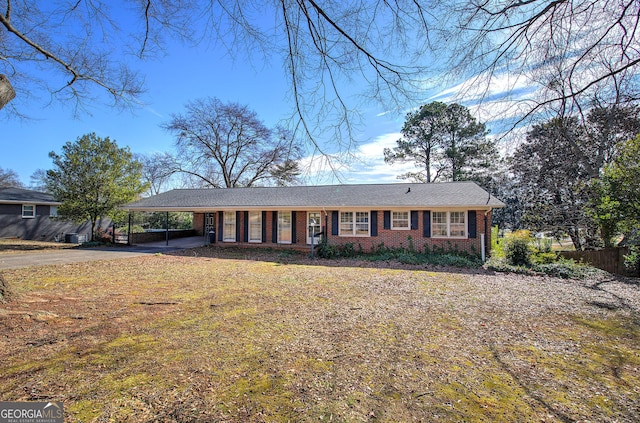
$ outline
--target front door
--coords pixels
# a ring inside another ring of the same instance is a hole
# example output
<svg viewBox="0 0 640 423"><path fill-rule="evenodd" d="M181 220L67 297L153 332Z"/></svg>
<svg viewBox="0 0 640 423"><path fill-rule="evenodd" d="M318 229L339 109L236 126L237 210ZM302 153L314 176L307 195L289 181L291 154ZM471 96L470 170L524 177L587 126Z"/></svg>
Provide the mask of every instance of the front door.
<svg viewBox="0 0 640 423"><path fill-rule="evenodd" d="M215 213L205 213L205 230L207 233L210 229L211 230L215 229Z"/></svg>
<svg viewBox="0 0 640 423"><path fill-rule="evenodd" d="M307 244L312 244L312 238L313 234L318 234L321 230L321 212L307 212ZM321 242L322 236L316 236L313 240L313 244L316 245Z"/></svg>

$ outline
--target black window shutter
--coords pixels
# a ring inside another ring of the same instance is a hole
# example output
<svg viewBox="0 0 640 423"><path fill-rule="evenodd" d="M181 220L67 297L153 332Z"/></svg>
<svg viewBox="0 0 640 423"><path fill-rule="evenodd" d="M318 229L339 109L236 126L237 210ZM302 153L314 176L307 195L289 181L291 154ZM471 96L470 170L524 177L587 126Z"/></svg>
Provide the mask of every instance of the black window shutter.
<svg viewBox="0 0 640 423"><path fill-rule="evenodd" d="M236 211L236 231L235 240L237 243L240 239L240 233L241 213L240 211Z"/></svg>
<svg viewBox="0 0 640 423"><path fill-rule="evenodd" d="M423 212L423 236L426 237L431 237L431 229L430 210L429 212L428 210Z"/></svg>
<svg viewBox="0 0 640 423"><path fill-rule="evenodd" d="M411 220L411 229L413 230L417 230L418 228L418 220L419 218L418 211L412 211L410 212Z"/></svg>
<svg viewBox="0 0 640 423"><path fill-rule="evenodd" d="M469 238L476 238L477 236L477 227L476 216L476 212L475 210L472 210L468 211L468 226Z"/></svg>
<svg viewBox="0 0 640 423"><path fill-rule="evenodd" d="M262 229L262 242L267 242L267 226L266 228L267 213L266 211L262 211L261 221Z"/></svg>
<svg viewBox="0 0 640 423"><path fill-rule="evenodd" d="M377 216L378 212L376 211L371 211L370 215L371 223L371 236L378 236L378 221Z"/></svg>
<svg viewBox="0 0 640 423"><path fill-rule="evenodd" d="M248 211L244 211L244 220L243 224L244 228L243 240L244 242L248 242L249 238L249 213Z"/></svg>
<svg viewBox="0 0 640 423"><path fill-rule="evenodd" d="M278 231L277 224L278 226L278 215L277 211L273 211L272 214L272 243L277 243L278 241L277 237Z"/></svg>
<svg viewBox="0 0 640 423"><path fill-rule="evenodd" d="M332 235L338 235L339 223L339 212L337 211L332 211Z"/></svg>
<svg viewBox="0 0 640 423"><path fill-rule="evenodd" d="M218 240L223 242L224 238L224 212L220 211L218 213Z"/></svg>
<svg viewBox="0 0 640 423"><path fill-rule="evenodd" d="M388 211L384 211L383 216L383 228L388 230L389 228L390 230L391 222L391 212L387 210Z"/></svg>
<svg viewBox="0 0 640 423"><path fill-rule="evenodd" d="M291 224L292 235L291 237L292 241L295 245L296 241L296 211L292 211L291 214L292 223Z"/></svg>

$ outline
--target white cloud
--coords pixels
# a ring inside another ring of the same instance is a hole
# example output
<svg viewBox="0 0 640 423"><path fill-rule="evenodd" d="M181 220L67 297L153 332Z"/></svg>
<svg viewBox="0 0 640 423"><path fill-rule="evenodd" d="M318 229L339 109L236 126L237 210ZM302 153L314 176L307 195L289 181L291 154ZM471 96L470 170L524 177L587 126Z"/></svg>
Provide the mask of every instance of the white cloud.
<svg viewBox="0 0 640 423"><path fill-rule="evenodd" d="M384 149L394 147L401 135L398 131L391 133L386 133L374 138L371 142L362 144L348 157L324 156L318 155L305 157L302 161L302 166L305 171L305 177L308 183L314 184L333 183L386 183L403 182L396 177L410 170L415 170L412 164L388 164L384 162Z"/></svg>
<svg viewBox="0 0 640 423"><path fill-rule="evenodd" d="M467 106L472 114L480 121L485 123L491 131L491 136L499 140L499 150L506 155L510 154L517 144L517 140L522 139L529 127L521 126L512 130L511 125L526 113L528 104L537 93L537 89L526 76L503 73L493 75L490 81L487 75L471 78L453 87L448 88L428 98L425 102L440 101L448 103L456 102ZM347 159L335 157L309 156L303 160L309 183L386 183L403 182L396 176L416 169L413 163L397 164L388 164L384 162L384 148L393 148L402 135L400 132L387 132L374 137L370 142L362 143ZM385 111L376 115L376 119L384 117L391 112ZM509 136L504 137L507 130L511 131Z"/></svg>

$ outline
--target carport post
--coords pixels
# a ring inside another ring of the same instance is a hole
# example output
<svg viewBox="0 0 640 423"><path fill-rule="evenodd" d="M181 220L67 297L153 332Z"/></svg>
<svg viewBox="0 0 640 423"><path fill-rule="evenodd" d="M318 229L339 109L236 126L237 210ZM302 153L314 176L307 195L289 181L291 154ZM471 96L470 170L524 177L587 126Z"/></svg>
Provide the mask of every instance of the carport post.
<svg viewBox="0 0 640 423"><path fill-rule="evenodd" d="M131 233L132 215L133 213L130 209L129 212L128 220L127 239L127 245L131 245Z"/></svg>
<svg viewBox="0 0 640 423"><path fill-rule="evenodd" d="M165 235L166 241L166 246L168 246L169 240L169 213L167 210L166 215L166 221L165 219L166 225L166 231Z"/></svg>

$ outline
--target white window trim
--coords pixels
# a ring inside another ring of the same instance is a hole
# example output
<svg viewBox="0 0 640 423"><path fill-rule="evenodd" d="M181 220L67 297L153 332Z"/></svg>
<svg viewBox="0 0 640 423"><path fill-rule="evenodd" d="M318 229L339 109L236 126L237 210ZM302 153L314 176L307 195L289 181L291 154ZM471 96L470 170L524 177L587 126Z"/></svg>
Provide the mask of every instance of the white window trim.
<svg viewBox="0 0 640 423"><path fill-rule="evenodd" d="M318 228L318 234L322 229L322 212L318 211L308 211L306 219L307 219L306 227L305 232L306 242L308 245L312 244L318 245L322 240L322 235L318 236L312 241L309 233L309 229L311 225L310 218L311 220L311 214L318 214L318 222L315 224Z"/></svg>
<svg viewBox="0 0 640 423"><path fill-rule="evenodd" d="M28 219L35 218L36 216L36 205L34 204L22 204L22 218L24 219ZM32 207L33 212L29 215L25 215L25 207Z"/></svg>
<svg viewBox="0 0 640 423"><path fill-rule="evenodd" d="M262 212L258 211L250 211L248 216L249 220L248 225L249 234L247 235L249 244L250 243L262 243L262 230L263 226L262 217ZM258 217L258 218L260 226L259 235L259 239L251 239L251 214L259 216Z"/></svg>
<svg viewBox="0 0 640 423"><path fill-rule="evenodd" d="M391 210L390 217L390 226L391 230L411 230L411 213L410 211L398 210ZM394 213L407 213L407 226L405 227L395 227L394 224Z"/></svg>
<svg viewBox="0 0 640 423"><path fill-rule="evenodd" d="M293 231L293 215L292 211L278 211L277 232L278 244L291 244L294 236ZM281 235L283 231L283 226L281 222L282 217L284 213L288 213L290 222L288 229L289 233L289 240L282 240Z"/></svg>
<svg viewBox="0 0 640 423"><path fill-rule="evenodd" d="M371 237L371 213L368 209L367 211L361 210L340 210L338 220L338 232L340 237ZM356 223L356 213L367 213L367 234L357 234ZM352 229L351 233L344 233L341 226L343 213L351 213L352 219Z"/></svg>
<svg viewBox="0 0 640 423"><path fill-rule="evenodd" d="M449 239L468 239L468 212L465 210L433 210L431 213L431 232L432 238ZM464 213L465 225L465 235L461 236L451 236L451 212L460 212ZM434 226L434 217L435 213L446 213L446 219L447 235L435 235L433 230Z"/></svg>
<svg viewBox="0 0 640 423"><path fill-rule="evenodd" d="M234 211L223 212L223 242L237 242L236 237L236 227L237 223L236 218L236 212ZM231 220L233 221L233 238L228 238L226 235L226 229ZM228 216L233 216L232 219L228 219Z"/></svg>
<svg viewBox="0 0 640 423"><path fill-rule="evenodd" d="M49 216L52 217L58 217L58 206L52 206L54 205L50 206Z"/></svg>

